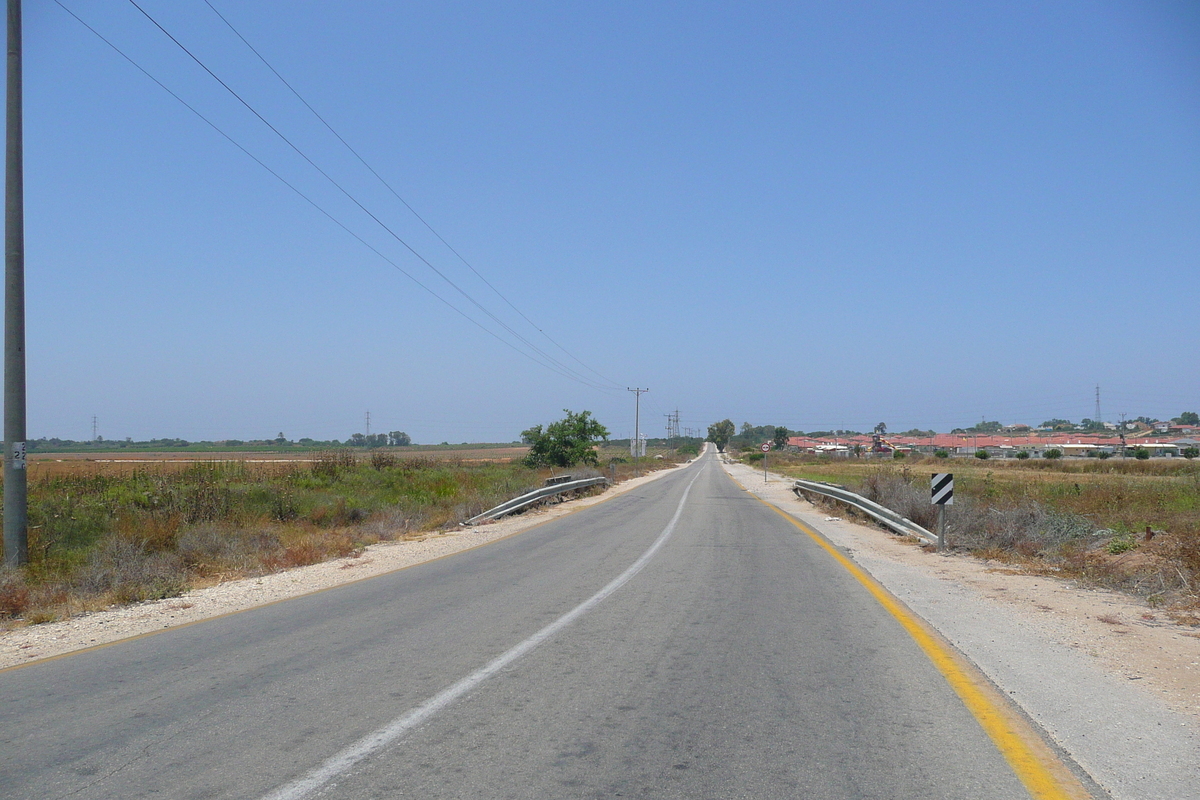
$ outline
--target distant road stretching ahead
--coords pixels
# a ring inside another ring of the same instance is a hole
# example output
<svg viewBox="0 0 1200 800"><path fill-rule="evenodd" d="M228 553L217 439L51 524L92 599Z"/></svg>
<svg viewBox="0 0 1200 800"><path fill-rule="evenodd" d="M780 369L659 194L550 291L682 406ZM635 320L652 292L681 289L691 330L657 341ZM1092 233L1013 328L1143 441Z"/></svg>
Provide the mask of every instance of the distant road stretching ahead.
<svg viewBox="0 0 1200 800"><path fill-rule="evenodd" d="M0 796L7 798L391 798L933 798L987 800L1030 797L997 747L907 631L827 550L733 483L710 455L685 469L598 505L482 548L307 597L0 673Z"/></svg>

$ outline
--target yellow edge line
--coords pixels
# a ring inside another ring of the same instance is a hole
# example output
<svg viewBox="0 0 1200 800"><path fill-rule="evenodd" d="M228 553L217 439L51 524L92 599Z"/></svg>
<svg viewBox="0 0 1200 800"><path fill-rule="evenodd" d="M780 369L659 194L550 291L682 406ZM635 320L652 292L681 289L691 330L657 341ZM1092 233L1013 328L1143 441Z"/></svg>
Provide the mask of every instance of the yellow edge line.
<svg viewBox="0 0 1200 800"><path fill-rule="evenodd" d="M870 575L839 551L823 536L799 520L753 493L746 490L758 500L806 534L857 579L902 626L917 643L944 677L993 742L1034 800L1075 800L1092 797L1049 752L1045 745L1039 742L1047 755L1041 759L1016 729L1010 716L988 698L985 692L960 664L958 658L932 635L921 621ZM731 479L745 490L744 486L730 475ZM1048 766L1046 761L1053 763L1058 769ZM1069 788L1063 783L1076 784ZM1055 772L1067 774L1057 776Z"/></svg>
<svg viewBox="0 0 1200 800"><path fill-rule="evenodd" d="M0 674L78 655L216 620L222 619L301 598L316 595L346 586L387 576L403 570L435 562L497 543L528 532L547 524L558 521L585 510L597 507L625 493L615 493L592 504L572 509L556 517L538 522L528 527L480 544L395 568L391 570L263 603L223 613L120 638L114 640L24 662L0 668ZM665 469L662 476L669 474Z"/></svg>

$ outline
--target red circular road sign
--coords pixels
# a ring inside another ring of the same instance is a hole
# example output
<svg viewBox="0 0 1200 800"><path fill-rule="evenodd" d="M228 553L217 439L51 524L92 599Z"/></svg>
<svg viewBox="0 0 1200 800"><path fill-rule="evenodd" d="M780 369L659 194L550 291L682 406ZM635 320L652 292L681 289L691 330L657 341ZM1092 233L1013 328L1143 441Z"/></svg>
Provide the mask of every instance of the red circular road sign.
<svg viewBox="0 0 1200 800"><path fill-rule="evenodd" d="M769 452L770 448L770 444L766 443L765 443L761 445L760 449L765 453Z"/></svg>

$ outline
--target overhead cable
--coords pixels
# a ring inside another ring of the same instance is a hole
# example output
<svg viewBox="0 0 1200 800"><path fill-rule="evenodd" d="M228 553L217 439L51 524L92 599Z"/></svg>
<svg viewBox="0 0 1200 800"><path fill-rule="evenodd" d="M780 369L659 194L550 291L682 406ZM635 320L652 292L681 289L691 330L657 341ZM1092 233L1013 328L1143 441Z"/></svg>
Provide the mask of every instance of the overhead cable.
<svg viewBox="0 0 1200 800"><path fill-rule="evenodd" d="M557 365L560 371L573 375L575 380L598 389L610 387L601 387L548 354L523 336L479 302L427 259L364 205L270 122L134 0L128 1L132 5L190 58L290 148L393 238L479 310L524 344L547 360Z"/></svg>
<svg viewBox="0 0 1200 800"><path fill-rule="evenodd" d="M456 250L408 201L404 199L380 173L356 150L345 139L244 36L209 0L203 1L267 68L376 179L459 260L515 312L552 344L574 361L598 377L612 384L615 389L621 385L594 369L563 347L531 319Z"/></svg>
<svg viewBox="0 0 1200 800"><path fill-rule="evenodd" d="M153 75L59 0L55 0L56 4L138 70L239 150L352 237L425 291L472 324L531 361L564 377L584 383L593 387L607 392L607 388L582 380L575 375L567 373L537 358L485 326L437 293L368 242L261 160Z"/></svg>

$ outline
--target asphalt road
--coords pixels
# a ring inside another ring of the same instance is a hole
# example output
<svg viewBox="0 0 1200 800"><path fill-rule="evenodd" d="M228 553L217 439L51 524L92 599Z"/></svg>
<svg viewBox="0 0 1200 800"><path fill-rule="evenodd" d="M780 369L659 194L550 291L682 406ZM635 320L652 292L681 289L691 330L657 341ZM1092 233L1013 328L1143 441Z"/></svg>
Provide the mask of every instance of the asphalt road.
<svg viewBox="0 0 1200 800"><path fill-rule="evenodd" d="M1029 797L988 736L906 631L830 554L736 485L710 457L637 490L482 548L307 597L0 673L0 798L393 798L944 798L985 800Z"/></svg>

